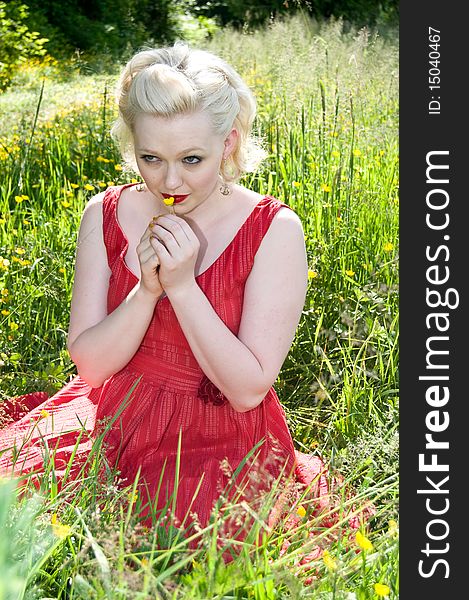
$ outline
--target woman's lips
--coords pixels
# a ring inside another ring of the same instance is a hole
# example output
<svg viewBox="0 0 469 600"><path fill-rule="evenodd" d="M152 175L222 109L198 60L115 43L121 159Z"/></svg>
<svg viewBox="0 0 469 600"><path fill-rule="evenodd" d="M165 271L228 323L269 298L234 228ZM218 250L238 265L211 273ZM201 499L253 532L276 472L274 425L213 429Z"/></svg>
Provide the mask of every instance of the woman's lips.
<svg viewBox="0 0 469 600"><path fill-rule="evenodd" d="M176 204L180 203L186 199L189 195L190 194L182 195L166 194L162 194L163 198L168 198L173 197L174 199L174 204Z"/></svg>

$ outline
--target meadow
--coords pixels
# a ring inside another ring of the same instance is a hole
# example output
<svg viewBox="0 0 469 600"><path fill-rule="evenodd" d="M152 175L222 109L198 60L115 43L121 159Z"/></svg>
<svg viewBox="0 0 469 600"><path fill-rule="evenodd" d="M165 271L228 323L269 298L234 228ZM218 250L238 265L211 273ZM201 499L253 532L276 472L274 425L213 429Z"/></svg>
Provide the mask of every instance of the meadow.
<svg viewBox="0 0 469 600"><path fill-rule="evenodd" d="M203 44L232 62L253 89L258 101L257 131L269 155L262 167L242 181L260 193L269 194L290 205L303 220L309 265L309 282L306 302L295 340L276 384L297 449L321 455L333 473L340 473L359 504L372 503L376 511L366 530L348 540L341 533L346 517L336 524L337 535L330 540L325 530L317 533L326 553L303 564L300 557L310 548L307 533L311 525L306 496L290 508L300 519L294 530L265 527L265 512L275 499L276 489L254 516L251 532L233 563L225 564L215 542L226 512L216 511L210 525L196 534L203 543L194 552L178 530L158 524L150 532L137 523L132 509L134 488L117 489L112 471L104 482L96 476L103 462L98 438L90 455L90 470L81 480L56 486L51 452L37 488L26 480L20 495L14 481L0 479L0 600L48 598L165 599L318 598L355 600L398 597L398 367L399 363L398 274L398 34L382 37L369 30L346 29L340 20L318 24L299 16L254 33L224 30ZM108 131L115 115L113 88L118 71L95 74L76 62L60 63L47 59L41 63L25 63L10 89L0 95L0 400L39 389L52 395L76 374L66 348L76 238L82 210L90 197L108 186L139 179L126 171Z"/></svg>

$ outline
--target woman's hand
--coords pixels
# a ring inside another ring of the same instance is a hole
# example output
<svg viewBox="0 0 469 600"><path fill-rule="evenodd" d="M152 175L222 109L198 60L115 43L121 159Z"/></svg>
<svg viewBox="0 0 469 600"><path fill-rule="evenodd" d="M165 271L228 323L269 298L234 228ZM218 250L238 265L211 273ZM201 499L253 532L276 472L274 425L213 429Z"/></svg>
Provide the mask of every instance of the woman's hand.
<svg viewBox="0 0 469 600"><path fill-rule="evenodd" d="M160 264L158 274L160 283L167 295L176 290L192 285L195 280L195 267L200 247L200 243L197 237L186 221L180 217L172 214L159 217L150 227L152 232L150 243L156 254Z"/></svg>
<svg viewBox="0 0 469 600"><path fill-rule="evenodd" d="M140 264L141 276L140 284L144 290L159 298L163 293L163 289L159 277L159 268L160 262L152 243L152 222L145 231L136 249Z"/></svg>

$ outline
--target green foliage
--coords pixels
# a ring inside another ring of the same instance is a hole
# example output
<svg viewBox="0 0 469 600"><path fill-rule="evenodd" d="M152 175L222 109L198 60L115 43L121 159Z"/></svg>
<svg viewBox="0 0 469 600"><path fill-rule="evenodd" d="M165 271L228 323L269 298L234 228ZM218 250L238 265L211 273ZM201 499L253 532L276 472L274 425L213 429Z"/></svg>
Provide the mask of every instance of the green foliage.
<svg viewBox="0 0 469 600"><path fill-rule="evenodd" d="M264 530L262 514L258 514L259 545L248 546L238 561L225 566L212 542L214 528L200 532L206 551L192 555L174 530L146 532L124 510L126 498L134 493L90 477L53 498L48 498L44 509L72 527L74 533L61 542L40 570L37 583L45 597L66 598L205 598L298 598L331 597L373 600L376 581L390 586L390 600L398 597L398 541L387 525L397 512L399 323L398 316L398 47L393 36L386 40L369 30L346 29L340 20L318 23L299 15L250 34L230 29L220 31L203 45L227 58L242 74L259 100L256 128L269 154L263 167L243 182L261 194L272 194L295 209L304 226L310 276L305 307L295 339L276 384L297 448L309 453L316 450L357 489L359 499L373 499L377 508L370 537L375 549L365 556L348 543L328 546L338 568L331 571L321 559L299 566L298 559L308 522L289 534ZM76 372L65 350L73 276L74 249L80 216L88 199L108 185L129 181L107 131L116 111L108 96L116 76L84 76L72 71L65 83L48 74L41 103L39 68L22 68L21 85L11 87L0 98L0 345L0 399L40 388L53 392ZM47 473L40 487L45 496L49 489ZM290 553L280 554L284 542L291 542ZM304 585L311 575L313 584Z"/></svg>
<svg viewBox="0 0 469 600"><path fill-rule="evenodd" d="M30 31L27 24L28 12L28 8L25 4L18 0L14 0L7 3L0 1L0 91L6 89L10 83L14 75L19 68L28 58L40 56L44 56L46 53L45 45L48 40L44 38L36 31Z"/></svg>

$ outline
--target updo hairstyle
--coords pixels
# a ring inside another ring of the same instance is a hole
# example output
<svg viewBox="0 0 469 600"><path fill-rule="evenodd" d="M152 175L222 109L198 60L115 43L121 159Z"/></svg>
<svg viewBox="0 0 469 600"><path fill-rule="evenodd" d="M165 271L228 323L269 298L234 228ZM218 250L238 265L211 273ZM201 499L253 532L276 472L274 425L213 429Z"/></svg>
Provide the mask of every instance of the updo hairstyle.
<svg viewBox="0 0 469 600"><path fill-rule="evenodd" d="M236 71L221 58L207 51L192 49L182 42L176 42L174 46L157 49L144 49L133 56L126 65L119 79L116 92L118 108L118 117L111 130L113 137L118 141L124 162L134 171L138 171L136 162L133 135L133 126L136 116L143 113L168 118L173 116L203 111L208 113L214 132L222 136L227 136L233 127L238 131L237 143L229 158L221 163L220 174L224 182L233 182L239 179L244 173L254 171L265 156L265 152L251 133L256 111L256 102L251 91Z"/></svg>

